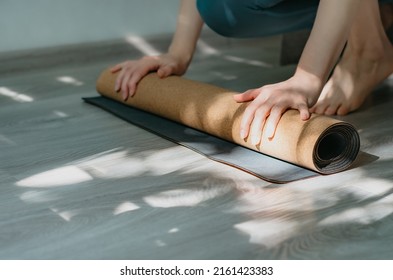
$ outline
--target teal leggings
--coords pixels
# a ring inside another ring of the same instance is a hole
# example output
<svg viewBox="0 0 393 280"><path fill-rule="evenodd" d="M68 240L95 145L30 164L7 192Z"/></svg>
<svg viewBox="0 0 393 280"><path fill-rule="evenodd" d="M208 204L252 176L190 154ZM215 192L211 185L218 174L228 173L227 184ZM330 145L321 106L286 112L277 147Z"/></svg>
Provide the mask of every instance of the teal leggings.
<svg viewBox="0 0 393 280"><path fill-rule="evenodd" d="M208 26L216 32L224 36L241 38L248 37L260 37L285 33L298 30L311 28L315 19L318 6L320 0L197 0L197 7L203 19ZM383 0L382 2L393 2L393 0Z"/></svg>

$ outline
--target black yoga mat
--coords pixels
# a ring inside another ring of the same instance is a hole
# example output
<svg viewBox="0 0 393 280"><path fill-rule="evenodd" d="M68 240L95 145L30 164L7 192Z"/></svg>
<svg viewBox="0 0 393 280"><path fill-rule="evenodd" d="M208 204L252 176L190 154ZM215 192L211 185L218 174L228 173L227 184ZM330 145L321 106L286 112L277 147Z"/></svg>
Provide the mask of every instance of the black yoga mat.
<svg viewBox="0 0 393 280"><path fill-rule="evenodd" d="M295 165L260 153L194 129L155 115L123 104L117 101L105 97L99 96L100 97L83 98L84 101L105 110L122 119L130 123L178 144L204 155L210 159L235 167L267 181L274 183L285 183L319 175L318 173Z"/></svg>

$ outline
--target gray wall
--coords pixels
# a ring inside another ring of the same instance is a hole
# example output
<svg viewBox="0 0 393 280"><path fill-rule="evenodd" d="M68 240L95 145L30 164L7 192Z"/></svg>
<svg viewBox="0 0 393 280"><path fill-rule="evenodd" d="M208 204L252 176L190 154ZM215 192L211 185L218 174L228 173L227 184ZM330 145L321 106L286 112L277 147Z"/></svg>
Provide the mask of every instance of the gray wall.
<svg viewBox="0 0 393 280"><path fill-rule="evenodd" d="M179 0L0 0L0 52L28 49L79 43L100 41L121 38L127 35L134 35L149 36L164 33L172 33L175 27L177 11L178 11Z"/></svg>

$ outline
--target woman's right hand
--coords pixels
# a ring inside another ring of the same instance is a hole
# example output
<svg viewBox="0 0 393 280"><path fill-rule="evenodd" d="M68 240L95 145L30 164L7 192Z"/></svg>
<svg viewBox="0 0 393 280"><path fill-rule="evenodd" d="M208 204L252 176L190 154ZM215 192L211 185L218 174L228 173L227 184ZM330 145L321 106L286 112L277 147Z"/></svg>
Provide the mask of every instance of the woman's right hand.
<svg viewBox="0 0 393 280"><path fill-rule="evenodd" d="M133 60L125 61L116 65L110 69L112 73L119 72L115 85L115 92L121 92L123 100L126 100L135 94L137 85L142 78L151 72L156 71L160 78L164 78L173 75L183 75L187 70L189 63L188 61L184 61L180 58L168 53L156 56L145 56L138 60Z"/></svg>

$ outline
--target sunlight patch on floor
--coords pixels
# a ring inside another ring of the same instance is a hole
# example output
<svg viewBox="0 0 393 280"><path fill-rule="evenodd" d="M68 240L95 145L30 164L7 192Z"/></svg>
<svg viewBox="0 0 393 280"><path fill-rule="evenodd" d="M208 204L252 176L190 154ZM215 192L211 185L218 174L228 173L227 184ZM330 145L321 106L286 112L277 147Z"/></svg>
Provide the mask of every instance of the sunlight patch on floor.
<svg viewBox="0 0 393 280"><path fill-rule="evenodd" d="M16 185L22 187L29 187L44 188L71 185L93 180L94 178L105 179L116 179L140 176L148 173L155 176L168 174L179 170L191 165L195 162L195 158L192 153L185 153L185 156L177 159L172 157L175 154L180 154L182 147L177 146L166 149L146 151L135 155L129 151L122 148L113 149L74 161L64 166L41 172L23 179L16 182Z"/></svg>
<svg viewBox="0 0 393 280"><path fill-rule="evenodd" d="M197 48L199 52L203 55L208 56L215 56L220 57L228 61L245 64L258 67L269 68L273 67L273 65L269 63L260 60L244 58L242 57L231 55L224 55L222 52L211 46L206 42L200 39L197 44Z"/></svg>
<svg viewBox="0 0 393 280"><path fill-rule="evenodd" d="M249 235L249 241L250 243L263 245L269 248L273 247L293 236L298 232L300 226L297 222L288 220L282 220L275 218L277 219L265 219L251 220L243 223L237 224L233 227L244 233Z"/></svg>
<svg viewBox="0 0 393 280"><path fill-rule="evenodd" d="M136 176L146 173L146 167L143 163L143 159L129 155L127 150L111 150L106 152L95 155L78 161L76 165L85 170L86 170L95 177L100 178L124 178Z"/></svg>
<svg viewBox="0 0 393 280"><path fill-rule="evenodd" d="M33 102L34 100L31 96L21 93L17 92L6 87L0 87L0 95L2 95L10 98L14 100L15 101L23 103L28 102Z"/></svg>
<svg viewBox="0 0 393 280"><path fill-rule="evenodd" d="M154 48L154 46L149 43L143 38L139 36L135 35L127 35L125 38L126 42L127 42L133 46L145 55L151 56L155 56L161 54L161 52Z"/></svg>
<svg viewBox="0 0 393 280"><path fill-rule="evenodd" d="M271 64L258 60L252 60L236 56L228 55L227 55L223 57L225 59L232 62L241 63L250 65L254 66L270 68L273 67Z"/></svg>
<svg viewBox="0 0 393 280"><path fill-rule="evenodd" d="M350 181L339 187L326 189L322 186L321 188L314 186L312 192L303 185L303 189L284 187L286 188L268 190L264 189L243 193L239 198L239 205L233 209L235 213L243 213L253 219L233 226L250 237L250 243L260 244L268 247L272 247L286 240L304 232L309 228L321 228L352 224L371 225L393 214L393 188L390 180L373 178L364 178ZM326 217L320 213L329 213Z"/></svg>
<svg viewBox="0 0 393 280"><path fill-rule="evenodd" d="M177 228L173 228L169 230L168 233L175 233L179 232L179 229Z"/></svg>
<svg viewBox="0 0 393 280"><path fill-rule="evenodd" d="M128 212L130 212L139 209L140 207L134 203L127 201L118 205L114 210L113 215L116 215L114 216Z"/></svg>
<svg viewBox="0 0 393 280"><path fill-rule="evenodd" d="M61 118L65 118L69 116L69 115L61 111L56 110L52 112L57 116Z"/></svg>
<svg viewBox="0 0 393 280"><path fill-rule="evenodd" d="M72 219L72 217L76 216L78 213L75 211L61 211L55 208L50 208L51 211L55 213L64 220L68 222Z"/></svg>
<svg viewBox="0 0 393 280"><path fill-rule="evenodd" d="M75 184L92 180L93 178L90 174L76 166L70 165L42 172L32 176L26 178L17 182L16 185L22 187L34 187L38 188L42 187L44 188L61 186Z"/></svg>
<svg viewBox="0 0 393 280"><path fill-rule="evenodd" d="M20 199L25 202L34 203L42 203L52 201L59 199L57 195L58 194L56 194L52 192L50 193L44 190L36 191L38 190L35 190L31 191L27 191L25 192L20 195Z"/></svg>
<svg viewBox="0 0 393 280"><path fill-rule="evenodd" d="M226 186L216 187L213 186L209 189L205 189L201 188L195 189L178 189L166 191L144 197L144 201L148 204L153 207L163 208L180 207L192 207L204 202L223 195L227 193L232 189L230 186Z"/></svg>
<svg viewBox="0 0 393 280"><path fill-rule="evenodd" d="M217 71L211 71L211 74L219 78L227 81L234 80L238 78L238 76L229 74L227 74Z"/></svg>
<svg viewBox="0 0 393 280"><path fill-rule="evenodd" d="M392 195L393 188L392 183L388 180L369 178L356 182L356 187L347 187L353 196L357 197L358 205L354 205L353 207L340 211L329 216L318 223L322 226L351 223L356 223L364 225L370 224L380 220L392 214L393 212L393 193Z"/></svg>
<svg viewBox="0 0 393 280"><path fill-rule="evenodd" d="M204 55L220 55L221 53L220 51L213 47L208 44L208 43L201 39L199 39L197 43L197 48L199 52L200 52Z"/></svg>
<svg viewBox="0 0 393 280"><path fill-rule="evenodd" d="M150 174L155 175L163 175L171 173L179 170L184 168L185 166L189 168L195 161L195 155L191 152L180 146L176 146L158 150L151 150L144 156L143 165L148 169ZM178 155L175 158L174 155Z"/></svg>
<svg viewBox="0 0 393 280"><path fill-rule="evenodd" d="M63 83L72 85L76 86L80 86L84 85L84 83L80 81L73 77L69 76L60 76L56 78L56 80Z"/></svg>

